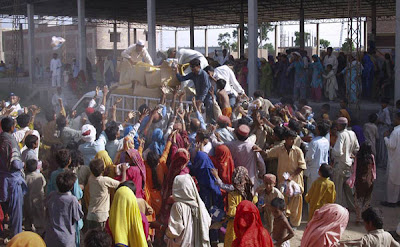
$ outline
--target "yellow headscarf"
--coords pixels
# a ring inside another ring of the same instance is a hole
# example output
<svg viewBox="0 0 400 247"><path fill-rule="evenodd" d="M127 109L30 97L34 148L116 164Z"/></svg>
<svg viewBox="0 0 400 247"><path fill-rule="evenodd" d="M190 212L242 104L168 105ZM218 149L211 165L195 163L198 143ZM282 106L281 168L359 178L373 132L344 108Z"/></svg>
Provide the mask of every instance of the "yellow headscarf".
<svg viewBox="0 0 400 247"><path fill-rule="evenodd" d="M109 224L113 237L115 244L123 244L127 246L144 247L148 247L147 243L142 222L142 218L137 201L135 194L133 193L131 189L125 186L123 186L116 191L111 207L109 218Z"/></svg>
<svg viewBox="0 0 400 247"><path fill-rule="evenodd" d="M105 172L106 170L108 174L106 175L112 178L116 177L115 176L115 168L114 164L112 160L108 154L108 152L104 150L103 150L101 151L100 151L96 154L95 159L99 159L103 161L105 166Z"/></svg>
<svg viewBox="0 0 400 247"><path fill-rule="evenodd" d="M11 240L7 245L7 247L24 247L29 246L42 247L46 247L46 245L43 239L37 234L33 232L29 231L24 231L26 232L22 232L14 236Z"/></svg>

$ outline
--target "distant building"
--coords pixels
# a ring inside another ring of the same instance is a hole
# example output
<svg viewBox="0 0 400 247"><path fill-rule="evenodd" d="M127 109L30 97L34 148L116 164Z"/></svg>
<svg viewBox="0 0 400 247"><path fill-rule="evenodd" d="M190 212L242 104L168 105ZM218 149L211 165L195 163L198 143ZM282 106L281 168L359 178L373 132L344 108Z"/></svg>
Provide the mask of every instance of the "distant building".
<svg viewBox="0 0 400 247"><path fill-rule="evenodd" d="M35 57L38 57L42 64L46 67L48 67L53 53L58 53L63 63L71 63L73 58L78 58L78 25L72 25L46 26L48 24L38 24L35 29ZM88 24L86 27L86 36L87 56L93 65L95 64L98 57L104 57L108 55L113 55L113 43L111 40L113 33L113 27L97 26ZM1 42L4 44L0 47L4 48L4 56L2 56L2 50L0 50L0 58L3 58L7 64L11 61L12 54L13 36L12 31L2 29L2 37ZM122 51L128 47L127 25L118 25L117 32L117 39L119 42L117 43L118 57ZM24 68L28 68L28 31L26 28L23 32L23 50L24 58L23 60ZM55 51L52 49L51 44L52 36L63 37L66 41L62 47ZM145 29L137 29L137 39L146 40ZM130 30L130 39L132 45L134 42L134 32L132 27ZM157 30L157 36L159 33Z"/></svg>

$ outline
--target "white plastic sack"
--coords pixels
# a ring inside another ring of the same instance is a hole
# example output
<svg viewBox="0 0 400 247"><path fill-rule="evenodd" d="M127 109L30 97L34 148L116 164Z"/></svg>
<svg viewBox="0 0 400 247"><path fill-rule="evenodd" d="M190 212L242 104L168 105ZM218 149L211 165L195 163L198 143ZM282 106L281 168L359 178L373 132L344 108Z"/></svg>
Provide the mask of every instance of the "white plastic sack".
<svg viewBox="0 0 400 247"><path fill-rule="evenodd" d="M66 40L64 38L60 37L53 36L52 38L51 45L53 49L53 50L57 50L62 47L62 46Z"/></svg>

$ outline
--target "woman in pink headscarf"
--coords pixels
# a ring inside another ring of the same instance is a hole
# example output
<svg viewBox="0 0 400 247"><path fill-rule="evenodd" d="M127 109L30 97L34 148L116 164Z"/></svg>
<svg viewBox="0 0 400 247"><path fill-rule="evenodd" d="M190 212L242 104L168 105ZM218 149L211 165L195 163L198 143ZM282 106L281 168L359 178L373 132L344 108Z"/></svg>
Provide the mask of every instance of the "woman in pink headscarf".
<svg viewBox="0 0 400 247"><path fill-rule="evenodd" d="M313 218L311 220L308 224L303 236L301 243L301 247L328 247L335 246L340 240L340 238L347 226L349 218L349 213L347 209L337 204L327 204L322 207L314 212Z"/></svg>
<svg viewBox="0 0 400 247"><path fill-rule="evenodd" d="M136 197L139 198L146 199L144 189L145 184L146 180L146 171L143 159L142 158L139 153L136 149L129 149L129 150L121 152L119 163L129 163L130 167L129 168L126 172L126 180L129 181L133 181L136 187ZM119 180L123 179L122 178L121 176L118 176L114 179Z"/></svg>

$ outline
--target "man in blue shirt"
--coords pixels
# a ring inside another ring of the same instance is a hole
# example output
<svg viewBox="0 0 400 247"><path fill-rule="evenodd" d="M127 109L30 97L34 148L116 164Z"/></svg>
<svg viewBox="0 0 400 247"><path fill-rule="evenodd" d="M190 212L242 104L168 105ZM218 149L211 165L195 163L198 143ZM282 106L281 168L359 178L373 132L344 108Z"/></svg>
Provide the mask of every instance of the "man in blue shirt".
<svg viewBox="0 0 400 247"><path fill-rule="evenodd" d="M213 118L213 114L212 101L211 95L209 93L211 86L209 75L205 71L201 69L200 64L200 60L196 58L190 61L190 65L192 72L191 72L185 76L183 76L177 73L177 79L182 82L182 81L191 80L194 82L196 93L196 106L200 106L202 102L205 105L207 118L209 119Z"/></svg>

